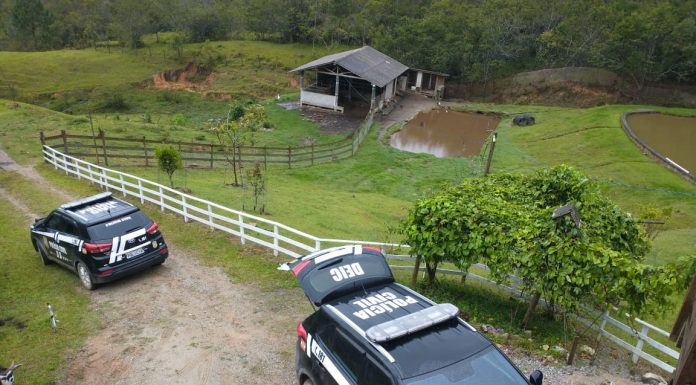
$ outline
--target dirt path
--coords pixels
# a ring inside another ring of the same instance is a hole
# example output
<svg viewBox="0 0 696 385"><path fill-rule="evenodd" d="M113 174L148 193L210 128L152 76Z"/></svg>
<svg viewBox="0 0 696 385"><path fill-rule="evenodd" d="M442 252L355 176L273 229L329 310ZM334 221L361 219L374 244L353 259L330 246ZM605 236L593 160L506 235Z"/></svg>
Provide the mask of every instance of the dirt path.
<svg viewBox="0 0 696 385"><path fill-rule="evenodd" d="M163 265L101 287L90 293L92 311L98 312L103 327L88 338L83 348L69 357L66 377L55 383L95 385L184 384L210 385L225 384L255 385L294 384L294 328L297 322L310 312L310 307L299 290L284 290L268 293L247 285L235 284L218 268L211 268L200 265L184 245L178 245L168 240L171 256ZM544 366L541 361L520 350L505 348L507 352L527 375L536 368L544 371L544 383L560 385L640 385L632 380L624 363L602 369L591 367ZM31 167L18 165L0 149L0 168L17 172L41 186L48 187L64 201L77 198L53 186ZM22 201L0 187L0 195L18 208L29 220L36 216Z"/></svg>
<svg viewBox="0 0 696 385"><path fill-rule="evenodd" d="M94 335L88 338L83 348L68 359L67 376L58 383L72 384L263 384L292 384L294 368L294 326L309 310L309 306L297 290L284 290L269 294L250 287L234 283L219 269L202 266L182 247L168 240L171 254L165 264L111 284L105 285L90 293L92 301L91 309L99 313L103 327ZM17 165L0 149L0 160L3 169L18 172L39 185L48 186L48 182L32 168ZM24 203L0 188L0 193L29 218L35 217ZM77 198L52 186L51 190L65 200Z"/></svg>

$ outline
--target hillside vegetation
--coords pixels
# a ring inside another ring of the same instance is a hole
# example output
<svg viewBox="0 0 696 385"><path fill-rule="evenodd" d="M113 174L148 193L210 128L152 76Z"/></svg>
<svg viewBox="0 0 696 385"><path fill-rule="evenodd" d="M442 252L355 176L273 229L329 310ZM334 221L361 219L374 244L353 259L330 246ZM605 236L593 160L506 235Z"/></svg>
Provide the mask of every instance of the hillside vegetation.
<svg viewBox="0 0 696 385"><path fill-rule="evenodd" d="M640 88L651 82L694 83L696 79L696 24L694 20L696 5L692 2L624 0L597 1L537 0L454 1L440 0L351 0L277 0L259 1L233 0L214 2L199 0L134 0L83 2L71 0L25 0L3 2L0 6L0 23L5 27L0 35L0 50L42 50L59 48L121 46L135 48L157 44L166 33L176 33L176 38L169 41L172 50L179 50L184 43L241 39L251 39L287 43L308 43L322 47L337 44L356 46L370 44L409 66L449 73L458 81L485 83L520 72L548 68L590 66L617 72L630 85Z"/></svg>

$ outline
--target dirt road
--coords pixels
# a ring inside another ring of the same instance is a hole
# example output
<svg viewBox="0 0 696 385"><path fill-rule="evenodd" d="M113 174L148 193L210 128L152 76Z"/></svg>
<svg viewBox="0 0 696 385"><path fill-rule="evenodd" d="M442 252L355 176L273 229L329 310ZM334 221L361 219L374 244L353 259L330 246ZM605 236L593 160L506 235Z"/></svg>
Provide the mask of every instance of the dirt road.
<svg viewBox="0 0 696 385"><path fill-rule="evenodd" d="M103 328L87 339L85 346L68 359L67 377L56 383L97 385L132 384L293 384L295 325L311 309L298 290L285 290L272 293L264 293L252 287L233 283L220 269L201 266L186 249L195 245L178 245L168 240L171 255L164 265L99 288L91 293L92 310L99 313ZM49 183L32 168L17 165L0 149L0 166L6 170L19 172L33 182L43 185ZM35 217L21 200L0 188L0 194L11 202L29 219ZM68 200L77 198L52 186L61 199Z"/></svg>
<svg viewBox="0 0 696 385"><path fill-rule="evenodd" d="M165 264L130 277L101 287L90 293L92 310L98 313L103 328L88 338L83 348L69 357L65 378L57 379L56 384L95 385L185 384L208 385L226 384L255 385L295 384L294 375L295 324L312 310L300 290L281 290L269 293L250 286L232 282L220 269L203 266L193 257L195 245L180 245L168 240L171 255ZM631 380L625 365L620 364L607 369L545 366L537 359L519 350L507 349L508 353L527 375L536 368L545 372L545 383L561 385L639 385ZM17 165L0 149L0 168L20 173L34 183L51 188L57 195L57 199L69 200L77 198L49 183L31 167ZM0 196L14 204L27 218L27 223L36 216L19 197L14 197L0 187ZM66 279L77 279L66 274Z"/></svg>

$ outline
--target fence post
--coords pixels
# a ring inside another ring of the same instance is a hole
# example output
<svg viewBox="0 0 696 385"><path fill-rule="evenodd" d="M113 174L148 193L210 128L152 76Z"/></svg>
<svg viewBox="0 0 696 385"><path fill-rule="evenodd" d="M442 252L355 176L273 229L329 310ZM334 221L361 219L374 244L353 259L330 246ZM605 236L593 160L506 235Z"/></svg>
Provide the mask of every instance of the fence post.
<svg viewBox="0 0 696 385"><path fill-rule="evenodd" d="M68 171L67 160L67 155L64 153L62 157L63 168L66 175L70 174L69 173Z"/></svg>
<svg viewBox="0 0 696 385"><path fill-rule="evenodd" d="M317 251L321 249L321 241L317 239L315 242L315 251Z"/></svg>
<svg viewBox="0 0 696 385"><path fill-rule="evenodd" d="M274 224L274 237L273 242L274 240L274 245L273 252L274 256L278 256L278 245L279 247L278 238L279 235L278 226Z"/></svg>
<svg viewBox="0 0 696 385"><path fill-rule="evenodd" d="M42 146L42 150L44 145L45 147L45 137L44 132L42 129L40 132L40 141Z"/></svg>
<svg viewBox="0 0 696 385"><path fill-rule="evenodd" d="M213 169L214 165L214 146L211 142L210 147L210 168Z"/></svg>
<svg viewBox="0 0 696 385"><path fill-rule="evenodd" d="M207 205L208 211L209 216L208 214L210 224L210 228L213 229L214 229L213 225L212 208L211 204L209 204Z"/></svg>
<svg viewBox="0 0 696 385"><path fill-rule="evenodd" d="M123 176L122 174L119 174L119 176L121 184L121 191L123 196L125 197L127 196Z"/></svg>
<svg viewBox="0 0 696 385"><path fill-rule="evenodd" d="M142 186L142 182L139 178L138 180L138 190L139 194L140 202L142 205L144 202L144 196Z"/></svg>
<svg viewBox="0 0 696 385"><path fill-rule="evenodd" d="M288 148L288 167L290 170L291 166L292 150L292 149L289 145Z"/></svg>
<svg viewBox="0 0 696 385"><path fill-rule="evenodd" d="M105 141L105 134L104 132L100 127L99 132L99 133L102 143L103 154L105 166L109 166L108 162L106 146Z"/></svg>
<svg viewBox="0 0 696 385"><path fill-rule="evenodd" d="M649 328L645 325L644 324L641 330L641 331L637 337L638 340L635 346L636 350L641 351L642 351L643 346L644 342L644 338L648 336ZM640 357L637 353L633 353L632 357L632 361L634 364L637 363Z"/></svg>
<svg viewBox="0 0 696 385"><path fill-rule="evenodd" d="M240 213L239 215L240 231L240 236L241 244L244 245L245 243L245 230L243 224L244 224L243 217Z"/></svg>
<svg viewBox="0 0 696 385"><path fill-rule="evenodd" d="M161 211L164 211L164 204L163 191L162 186L159 186L159 191L160 203Z"/></svg>
<svg viewBox="0 0 696 385"><path fill-rule="evenodd" d="M106 170L104 169L102 169L102 179L101 177L103 187L108 191L110 191L109 188L109 183L106 174Z"/></svg>
<svg viewBox="0 0 696 385"><path fill-rule="evenodd" d="M264 171L267 170L267 148L266 146L262 147L264 148Z"/></svg>
<svg viewBox="0 0 696 385"><path fill-rule="evenodd" d="M91 163L87 163L89 176L90 184L93 184L94 180L93 172L91 167Z"/></svg>
<svg viewBox="0 0 696 385"><path fill-rule="evenodd" d="M148 153L146 145L146 138L147 137L143 136L143 147L145 159L145 166L148 167L149 165Z"/></svg>
<svg viewBox="0 0 696 385"><path fill-rule="evenodd" d="M67 135L65 130L61 130L61 135L63 144L64 154L68 154L68 150Z"/></svg>
<svg viewBox="0 0 696 385"><path fill-rule="evenodd" d="M184 220L186 224L188 221L187 212L186 199L185 195L182 195L182 210L184 214Z"/></svg>
<svg viewBox="0 0 696 385"><path fill-rule="evenodd" d="M314 144L312 141L311 148L311 165L314 165Z"/></svg>
<svg viewBox="0 0 696 385"><path fill-rule="evenodd" d="M73 158L72 160L72 164L74 168L75 173L77 176L79 181L80 179L81 181L81 176L82 176L79 170L78 165L77 159Z"/></svg>
<svg viewBox="0 0 696 385"><path fill-rule="evenodd" d="M53 161L54 169L57 170L58 168L58 164L56 153L53 149L49 147L50 149L50 156Z"/></svg>

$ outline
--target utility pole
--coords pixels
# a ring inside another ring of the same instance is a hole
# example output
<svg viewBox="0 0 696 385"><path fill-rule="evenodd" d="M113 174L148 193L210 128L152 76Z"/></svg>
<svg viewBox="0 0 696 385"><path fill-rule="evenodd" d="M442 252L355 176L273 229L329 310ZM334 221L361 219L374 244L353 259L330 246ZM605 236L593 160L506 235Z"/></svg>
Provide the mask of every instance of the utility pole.
<svg viewBox="0 0 696 385"><path fill-rule="evenodd" d="M484 171L484 177L488 175L490 168L494 151L497 137L497 132L494 132L492 138L491 149L490 147L486 164Z"/></svg>

